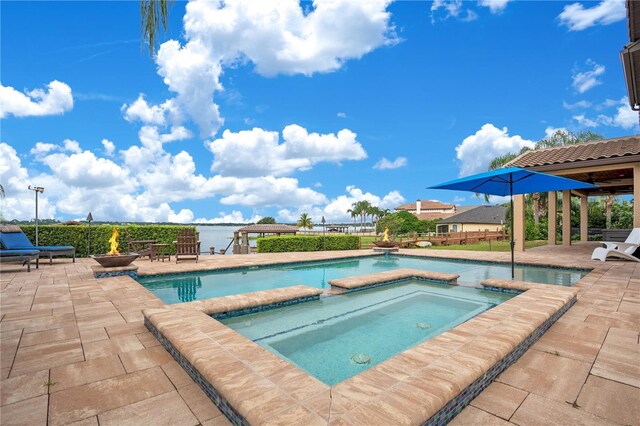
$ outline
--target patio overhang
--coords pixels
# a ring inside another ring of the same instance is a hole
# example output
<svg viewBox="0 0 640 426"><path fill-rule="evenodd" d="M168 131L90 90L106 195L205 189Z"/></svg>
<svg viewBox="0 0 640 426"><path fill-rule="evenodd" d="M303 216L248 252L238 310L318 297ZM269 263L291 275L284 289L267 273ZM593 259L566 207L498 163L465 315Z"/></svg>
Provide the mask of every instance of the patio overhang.
<svg viewBox="0 0 640 426"><path fill-rule="evenodd" d="M640 111L640 6L637 1L627 0L626 3L629 33L629 38L630 42L624 47L620 53L628 93L629 103L632 109L636 111Z"/></svg>
<svg viewBox="0 0 640 426"><path fill-rule="evenodd" d="M597 185L599 188L574 191L563 191L563 245L570 245L570 211L569 206L572 195L581 198L580 228L581 240L587 241L587 219L588 209L587 196L633 195L633 207L634 227L640 227L640 205L637 201L640 197L640 135L624 137L546 149L528 151L510 162L507 166L514 166L560 176ZM516 244L517 249L524 250L524 200L516 200L522 207L514 219L514 233L521 244ZM549 220L549 244L555 244L556 221ZM556 216L555 203L549 201L549 217ZM549 194L549 200L555 200L556 192Z"/></svg>

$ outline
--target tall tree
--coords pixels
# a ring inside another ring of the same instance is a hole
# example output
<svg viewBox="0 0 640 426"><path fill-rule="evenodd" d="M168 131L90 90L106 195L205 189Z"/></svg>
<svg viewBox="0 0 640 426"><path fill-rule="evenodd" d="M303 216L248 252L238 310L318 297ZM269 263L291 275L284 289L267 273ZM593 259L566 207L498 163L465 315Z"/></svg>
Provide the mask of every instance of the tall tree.
<svg viewBox="0 0 640 426"><path fill-rule="evenodd" d="M142 37L140 42L148 44L149 52L152 57L155 53L158 37L158 32L167 32L169 13L169 9L174 0L140 0L141 28Z"/></svg>
<svg viewBox="0 0 640 426"><path fill-rule="evenodd" d="M297 225L299 228L312 229L313 227L312 219L309 217L307 213L302 213L299 220L298 219Z"/></svg>

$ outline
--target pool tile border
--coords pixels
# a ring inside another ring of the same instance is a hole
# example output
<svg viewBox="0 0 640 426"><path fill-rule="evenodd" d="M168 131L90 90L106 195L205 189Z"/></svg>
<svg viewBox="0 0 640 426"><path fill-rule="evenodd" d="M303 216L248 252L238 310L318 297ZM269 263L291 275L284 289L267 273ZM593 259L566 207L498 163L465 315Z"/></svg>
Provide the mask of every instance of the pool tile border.
<svg viewBox="0 0 640 426"><path fill-rule="evenodd" d="M373 288L413 278L423 281L449 285L457 285L458 274L443 273L409 268L403 268L385 271L351 277L329 280L332 289L344 293Z"/></svg>
<svg viewBox="0 0 640 426"><path fill-rule="evenodd" d="M540 284L523 283L528 289L506 288L522 294L432 339L415 346L380 364L330 388L208 316L209 323L193 315L203 315L202 311L187 309L145 310L145 324L234 424L247 424L253 421L284 422L285 413L305 412L315 420L357 422L365 420L359 416L388 392L401 391L407 384L407 376L418 378L424 376L441 383L438 397L426 391L422 396L427 399L423 405L433 409L417 423L443 425L457 414L501 372L517 359L576 301L578 289ZM239 385L223 382L217 390L214 382L220 383L221 377L211 376L211 371L200 372L197 365L207 367L206 361L210 356L212 360L221 352L243 360L244 369L251 369L255 381L263 383L277 395L276 399L284 408L263 418L259 411L245 411L244 401L234 401L233 391ZM315 411L288 397L283 385L269 381L268 371L270 362L275 364L292 376L301 376L311 384L329 389L328 397L334 400L332 413ZM452 376L450 365L465 365L471 355L473 362ZM379 389L380 383L374 377L384 376L392 385L387 389ZM192 324L214 329L215 333L207 332L204 339ZM260 359L250 360L240 350L260 352ZM488 280L491 287L505 289L499 280ZM487 346L486 338L494 338L494 346ZM407 369L407 360L413 363L413 368ZM186 326L191 330L184 336ZM420 359L421 354L427 357Z"/></svg>

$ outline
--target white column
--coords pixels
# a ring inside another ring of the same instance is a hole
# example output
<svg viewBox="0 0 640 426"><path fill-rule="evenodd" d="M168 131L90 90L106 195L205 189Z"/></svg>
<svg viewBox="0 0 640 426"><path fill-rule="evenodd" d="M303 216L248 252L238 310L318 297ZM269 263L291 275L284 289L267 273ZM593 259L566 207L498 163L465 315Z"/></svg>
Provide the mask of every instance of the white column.
<svg viewBox="0 0 640 426"><path fill-rule="evenodd" d="M513 228L515 243L515 251L521 252L525 251L525 208L524 195L515 195L514 198L514 224Z"/></svg>
<svg viewBox="0 0 640 426"><path fill-rule="evenodd" d="M562 245L567 246L571 245L571 193L568 189L562 192L562 216Z"/></svg>
<svg viewBox="0 0 640 426"><path fill-rule="evenodd" d="M640 165L634 165L633 172L634 196L634 219L633 224L634 222L634 228L640 227Z"/></svg>
<svg viewBox="0 0 640 426"><path fill-rule="evenodd" d="M557 221L557 194L554 190L548 193L548 245L556 245Z"/></svg>

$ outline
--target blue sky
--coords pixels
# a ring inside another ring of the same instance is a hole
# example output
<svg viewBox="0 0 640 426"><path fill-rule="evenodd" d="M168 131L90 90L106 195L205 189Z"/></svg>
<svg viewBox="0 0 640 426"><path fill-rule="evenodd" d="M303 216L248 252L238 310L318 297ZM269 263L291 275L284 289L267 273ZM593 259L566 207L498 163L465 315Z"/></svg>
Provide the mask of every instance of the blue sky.
<svg viewBox="0 0 640 426"><path fill-rule="evenodd" d="M1 2L0 180L7 194L1 205L4 219L29 219L34 216L33 195L26 187L31 184L47 188L40 199L40 216L65 220L85 217L90 210L96 220L202 222L250 221L268 215L288 223L307 211L317 222L323 215L330 221L350 220L345 210L362 198L387 209L420 198L475 205L482 201L466 194L427 190L426 186L485 170L491 158L536 142L555 129L592 130L608 138L638 133L638 116L629 109L618 52L628 41L624 0L578 2L483 0L479 1L371 2L226 2L175 2L170 13L170 27L155 58L140 43L139 2Z"/></svg>

